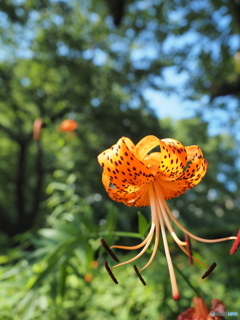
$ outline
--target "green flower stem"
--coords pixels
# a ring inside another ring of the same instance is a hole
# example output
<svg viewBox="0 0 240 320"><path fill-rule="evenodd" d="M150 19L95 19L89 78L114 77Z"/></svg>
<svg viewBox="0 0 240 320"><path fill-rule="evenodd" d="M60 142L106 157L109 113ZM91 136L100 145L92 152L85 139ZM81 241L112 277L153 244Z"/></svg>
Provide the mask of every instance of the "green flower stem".
<svg viewBox="0 0 240 320"><path fill-rule="evenodd" d="M200 291L199 289L195 288L189 280L185 275L177 266L173 261L173 263L174 267L186 282L189 286L190 287L191 287L198 297L202 297L203 295Z"/></svg>

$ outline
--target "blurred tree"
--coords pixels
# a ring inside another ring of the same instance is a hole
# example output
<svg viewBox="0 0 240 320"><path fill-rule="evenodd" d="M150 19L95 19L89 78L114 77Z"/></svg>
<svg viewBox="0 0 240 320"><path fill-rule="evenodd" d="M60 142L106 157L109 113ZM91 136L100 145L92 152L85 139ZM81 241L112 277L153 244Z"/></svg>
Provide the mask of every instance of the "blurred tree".
<svg viewBox="0 0 240 320"><path fill-rule="evenodd" d="M79 188L80 196L86 196L93 192L97 192L100 185L99 172L96 157L100 151L110 145L123 134L138 137L150 133L158 134L160 130L157 120L149 109L137 89L135 82L130 89L131 83L120 70L116 70L112 59L105 63L98 63L95 59L96 44L103 41L108 33L108 29L100 20L92 21L93 13L81 11L76 2L70 6L63 2L59 2L47 5L48 9L43 6L37 12L35 6L28 2L24 2L24 8L27 12L28 20L24 25L15 24L16 20L4 16L2 26L8 35L3 41L3 46L7 51L11 49L10 41L16 49L21 51L21 37L20 32L24 34L23 40L28 42L27 51L20 53L16 51L2 62L0 66L1 82L1 116L0 127L2 138L1 142L4 149L1 160L2 189L1 198L1 212L0 216L1 228L7 235L12 236L26 231L34 225L39 214L39 205L43 198L43 189L48 182L54 170L62 166L72 171L79 170L79 181L86 181ZM64 117L74 117L79 123L78 137L72 137L74 141L67 141L56 132L56 124ZM44 124L42 130L42 138L37 142L32 140L32 126L35 118L41 118ZM16 40L6 30L11 19L14 23ZM65 144L68 155L68 163L61 161L61 152ZM128 102L131 98L131 91L135 96L134 107L128 106ZM56 155L56 143L61 145ZM107 50L111 44L105 43ZM87 25L87 21L93 23ZM68 148L71 143L72 149Z"/></svg>
<svg viewBox="0 0 240 320"><path fill-rule="evenodd" d="M44 197L43 191L55 170L63 168L70 172L78 171L79 194L84 197L101 192L100 171L96 163L96 155L114 143L123 135L129 136L136 142L147 134L154 134L160 137L169 136L169 127L159 126L146 98L146 89L161 90L165 92L178 92L182 97L203 102L207 95L213 98L218 96L214 88L220 88L230 78L232 94L234 85L238 88L238 74L235 70L233 55L239 48L237 44L238 22L236 18L238 3L233 1L180 1L166 2L130 1L126 3L119 1L120 10L110 1L44 1L1 2L0 30L5 36L1 38L0 91L1 105L0 128L2 151L1 166L0 225L3 231L10 236L21 233L38 224L42 216L39 206ZM63 135L55 130L56 124L69 117L79 122L77 136ZM184 75L186 81L180 87L163 80L166 70ZM32 140L32 123L37 118L41 118L44 123L41 140L37 142ZM238 123L236 116L240 110L239 105L235 106L234 120L230 115L232 134ZM225 102L214 99L214 107L234 109ZM106 211L101 204L93 203L100 216ZM113 15L116 24L120 27L116 30L109 13ZM193 143L197 143L201 136L200 132ZM221 94L228 94L229 90L221 90Z"/></svg>

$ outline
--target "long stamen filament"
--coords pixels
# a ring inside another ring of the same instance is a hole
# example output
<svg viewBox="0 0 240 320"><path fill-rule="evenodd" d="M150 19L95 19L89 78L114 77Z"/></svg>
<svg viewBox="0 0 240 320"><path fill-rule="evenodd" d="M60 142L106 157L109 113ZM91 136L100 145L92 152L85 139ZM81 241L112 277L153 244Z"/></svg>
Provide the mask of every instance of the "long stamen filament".
<svg viewBox="0 0 240 320"><path fill-rule="evenodd" d="M236 236L232 236L224 238L216 239L206 239L198 237L194 235L184 228L177 220L173 215L166 202L167 201L164 201L164 205L169 215L173 221L183 232L187 234L191 237L201 242L210 243L214 243L237 239L237 237Z"/></svg>
<svg viewBox="0 0 240 320"><path fill-rule="evenodd" d="M147 242L149 238L153 236L154 231L155 227L155 225L156 224L152 223L151 228L148 235L144 240L143 242L135 246L126 246L114 245L110 247L110 249L115 248L117 248L127 250L135 250L140 248L144 246Z"/></svg>
<svg viewBox="0 0 240 320"><path fill-rule="evenodd" d="M173 298L174 300L178 300L180 297L177 284L174 270L170 254L166 236L164 224L162 217L160 212L159 211L159 216L161 231L163 239L164 247L167 260L168 264L168 267L170 275L172 290Z"/></svg>
<svg viewBox="0 0 240 320"><path fill-rule="evenodd" d="M144 248L141 251L138 255L131 259L122 263L116 265L111 268L114 268L119 267L119 266L127 264L132 262L136 260L143 255L143 253L147 250L151 243L154 233L157 221L156 207L152 207L154 208L151 213L152 215L152 225L149 233L147 237L142 243L138 245L133 247L117 246L113 246L110 248L119 248L129 250L133 250L133 248L135 248L137 249L141 247L145 244ZM153 257L151 255L150 261L151 259L150 263L155 255L156 252L155 252ZM155 247L154 248L155 250Z"/></svg>
<svg viewBox="0 0 240 320"><path fill-rule="evenodd" d="M131 259L122 263L116 265L111 268L114 268L119 267L119 266L127 264L132 262L136 260L143 255L146 250L147 250L151 243L153 235L154 232L153 231L149 239L144 247L138 255Z"/></svg>
<svg viewBox="0 0 240 320"><path fill-rule="evenodd" d="M159 224L157 224L156 227L156 232L155 239L154 248L150 258L146 265L140 269L140 272L148 267L152 262L156 254L158 249L159 239Z"/></svg>
<svg viewBox="0 0 240 320"><path fill-rule="evenodd" d="M187 256L192 258L195 261L201 264L207 268L209 268L207 265L202 262L191 255L183 246L187 245L187 243L185 242L180 241L177 236L175 235L176 237L177 238L172 235L176 233L174 232L170 222L167 215L164 206L163 208L163 204L165 201L162 195L160 190L159 189L157 185L158 193L158 197L157 197L161 210L161 211L163 214L164 220L167 226L169 231L173 237L173 238L179 247ZM176 241L176 238L179 240L179 241Z"/></svg>
<svg viewBox="0 0 240 320"><path fill-rule="evenodd" d="M145 266L140 269L140 272L148 267L152 262L157 252L159 241L159 220L158 216L157 211L156 201L152 200L154 199L151 195L150 198L152 214L152 217L156 226L155 240L154 247L153 251L149 260ZM150 196L152 193L152 192L150 189L149 192Z"/></svg>

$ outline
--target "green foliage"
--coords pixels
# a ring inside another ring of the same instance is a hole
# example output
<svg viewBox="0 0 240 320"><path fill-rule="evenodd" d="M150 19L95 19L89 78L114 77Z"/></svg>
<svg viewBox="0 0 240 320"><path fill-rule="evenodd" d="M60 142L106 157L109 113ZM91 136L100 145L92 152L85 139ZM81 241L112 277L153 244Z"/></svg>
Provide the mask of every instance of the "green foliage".
<svg viewBox="0 0 240 320"><path fill-rule="evenodd" d="M149 223L141 212L139 210L138 215L138 230L140 235L144 237L144 236L149 228Z"/></svg>
<svg viewBox="0 0 240 320"><path fill-rule="evenodd" d="M236 53L240 51L233 41L239 35L239 4L235 1L218 1L214 0L194 1L127 1L120 11L121 1L89 1L8 0L0 3L0 30L1 34L0 67L0 233L1 244L0 261L0 318L5 320L58 319L100 320L111 319L161 320L176 319L178 314L189 307L196 293L182 277L178 276L182 299L178 302L172 301L168 273L164 256L159 252L158 257L143 274L148 286L143 287L130 265L113 270L120 284L114 285L103 267L107 255L100 246L102 236L108 244L135 245L144 237L150 226L149 208L141 208L141 212L110 200L101 184L101 169L96 160L99 153L113 145L121 136L129 136L136 144L144 135L152 134L161 138L172 137L187 145L197 144L201 147L209 164L207 175L199 185L169 203L181 222L197 235L209 238L224 237L236 232L239 225L239 66ZM193 242L194 256L219 263L216 272L202 282L203 267L187 268L187 258L170 243L170 249L175 265L198 291L202 292L208 303L214 298L222 299L230 311L239 311L239 255L227 256L230 244L198 245ZM158 121L145 94L148 89L156 92L175 93L198 104L196 117L175 122L168 119ZM78 121L78 128L75 132L61 133L57 127L66 117ZM41 139L32 140L33 123L36 118L42 119ZM133 253L122 253L118 253L122 262L132 257ZM236 95L225 100L218 97L231 94ZM218 134L210 134L212 128L217 128ZM173 73L170 83L166 72ZM144 266L145 256L138 263ZM184 77L180 85L175 82ZM223 113L213 113L213 109Z"/></svg>

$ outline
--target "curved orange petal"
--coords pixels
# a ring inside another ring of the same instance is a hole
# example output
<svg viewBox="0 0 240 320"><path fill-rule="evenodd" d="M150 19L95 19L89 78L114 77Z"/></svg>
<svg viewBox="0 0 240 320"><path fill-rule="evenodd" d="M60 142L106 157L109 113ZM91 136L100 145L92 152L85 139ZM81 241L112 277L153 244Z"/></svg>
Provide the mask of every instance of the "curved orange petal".
<svg viewBox="0 0 240 320"><path fill-rule="evenodd" d="M148 153L150 151L154 148L160 145L160 139L152 135L150 135L143 138L143 139L138 142L135 148L136 152L137 153L140 160L144 160L143 159Z"/></svg>
<svg viewBox="0 0 240 320"><path fill-rule="evenodd" d="M139 159L138 153L137 152L136 147L132 141L128 138L126 137L121 138L123 139L126 145L131 152Z"/></svg>
<svg viewBox="0 0 240 320"><path fill-rule="evenodd" d="M187 152L187 158L190 162L188 166L182 175L173 181L165 181L163 177L159 177L158 181L161 186L162 191L165 198L165 200L171 199L176 197L198 184L202 179L206 173L207 167L207 163L202 154L201 149L197 146L191 146L185 148Z"/></svg>
<svg viewBox="0 0 240 320"><path fill-rule="evenodd" d="M181 182L173 181L165 181L160 179L156 180L158 181L161 187L162 192L165 200L167 200L172 199L177 197L183 193L190 188L186 180L182 185Z"/></svg>
<svg viewBox="0 0 240 320"><path fill-rule="evenodd" d="M114 146L102 153L98 156L98 160L100 164L104 169L104 173L108 176L111 183L117 188L121 190L129 190L128 188L131 186L140 186L148 183L153 180L153 175L143 162L135 157L133 148L130 150L128 146L135 146L130 144L129 143L130 139L122 137Z"/></svg>
<svg viewBox="0 0 240 320"><path fill-rule="evenodd" d="M188 189L193 187L199 183L202 179L205 176L208 165L207 161L203 158L203 155L201 149L197 146L188 146L190 147L186 147L186 149L188 156L188 161L191 161L190 162L184 173L178 180L187 180L189 187Z"/></svg>
<svg viewBox="0 0 240 320"><path fill-rule="evenodd" d="M144 160L144 163L151 171L154 176L157 172L159 168L159 165L161 156L160 152L154 152L150 154L145 156L143 162Z"/></svg>
<svg viewBox="0 0 240 320"><path fill-rule="evenodd" d="M164 139L159 141L161 141L161 160L159 174L163 180L169 181L174 180L180 176L184 171L184 169L187 163L187 153L185 148L181 143L176 140L172 139Z"/></svg>
<svg viewBox="0 0 240 320"><path fill-rule="evenodd" d="M139 159L147 165L149 166L151 162L151 154L147 155L149 151L158 146L161 148L160 153L156 153L159 157L159 165L158 169L156 173L157 176L161 176L163 180L169 181L173 180L180 176L184 171L184 169L187 163L187 153L185 147L181 143L174 139L169 139L171 138L161 140L154 136L147 136L141 140L136 146L136 151L139 155ZM154 172L156 168L157 157L155 154L154 161Z"/></svg>
<svg viewBox="0 0 240 320"><path fill-rule="evenodd" d="M108 175L104 172L103 171L102 180L103 184L110 198L115 201L119 202L123 202L125 205L130 206L142 207L143 206L148 206L150 205L150 201L146 185L136 186L129 186L122 190L112 185Z"/></svg>

